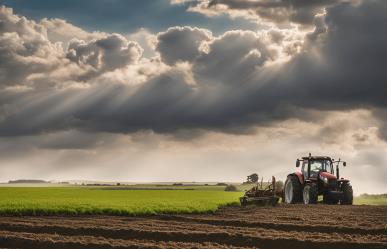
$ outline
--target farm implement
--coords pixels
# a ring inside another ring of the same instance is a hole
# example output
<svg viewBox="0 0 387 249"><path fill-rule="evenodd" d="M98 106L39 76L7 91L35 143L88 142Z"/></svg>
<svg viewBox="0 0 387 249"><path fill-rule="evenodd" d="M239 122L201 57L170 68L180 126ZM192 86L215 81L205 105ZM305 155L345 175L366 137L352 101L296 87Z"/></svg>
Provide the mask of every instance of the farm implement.
<svg viewBox="0 0 387 249"><path fill-rule="evenodd" d="M276 188L276 180L274 176L273 176L271 182L268 182L264 187L262 181L260 185L258 182L255 186L245 192L245 194L242 198L241 196L240 199L241 206L246 206L250 204L260 205L270 205L274 206L278 203L280 195L281 197L282 195L282 191L277 191Z"/></svg>

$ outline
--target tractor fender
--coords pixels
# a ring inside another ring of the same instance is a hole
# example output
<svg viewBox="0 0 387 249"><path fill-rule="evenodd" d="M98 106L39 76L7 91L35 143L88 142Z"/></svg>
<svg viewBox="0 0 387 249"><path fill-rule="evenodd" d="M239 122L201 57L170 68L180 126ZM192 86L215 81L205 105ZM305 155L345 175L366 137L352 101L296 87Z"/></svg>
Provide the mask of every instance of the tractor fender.
<svg viewBox="0 0 387 249"><path fill-rule="evenodd" d="M297 172L287 175L290 176L297 176L298 179L301 185L305 184L304 183L304 178L301 172Z"/></svg>

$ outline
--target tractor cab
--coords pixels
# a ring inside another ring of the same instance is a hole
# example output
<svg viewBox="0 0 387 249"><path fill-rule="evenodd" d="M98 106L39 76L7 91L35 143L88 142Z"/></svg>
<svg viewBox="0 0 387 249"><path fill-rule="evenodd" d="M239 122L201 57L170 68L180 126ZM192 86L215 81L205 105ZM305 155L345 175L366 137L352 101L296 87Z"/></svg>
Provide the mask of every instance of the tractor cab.
<svg viewBox="0 0 387 249"><path fill-rule="evenodd" d="M331 179L340 179L339 170L340 162L345 168L346 162L340 160L336 161L326 156L311 156L307 157L302 157L302 159L297 159L296 167L300 167L302 161L301 171L302 177L303 175L304 180L311 180L316 179L322 175L324 178ZM334 166L334 165L336 165L336 170Z"/></svg>
<svg viewBox="0 0 387 249"><path fill-rule="evenodd" d="M313 178L317 178L318 177L320 173L324 172L330 174L334 177L334 168L332 164L332 160L329 158L315 158L317 157L309 159L310 158L303 158L301 170L301 172L305 179Z"/></svg>

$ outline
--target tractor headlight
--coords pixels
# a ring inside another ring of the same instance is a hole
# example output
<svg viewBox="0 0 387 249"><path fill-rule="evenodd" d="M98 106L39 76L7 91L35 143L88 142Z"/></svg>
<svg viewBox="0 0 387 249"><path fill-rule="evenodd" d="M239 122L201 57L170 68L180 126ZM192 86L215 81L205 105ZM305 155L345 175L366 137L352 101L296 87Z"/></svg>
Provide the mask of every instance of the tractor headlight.
<svg viewBox="0 0 387 249"><path fill-rule="evenodd" d="M326 177L322 177L323 182L326 184L328 184L328 178Z"/></svg>

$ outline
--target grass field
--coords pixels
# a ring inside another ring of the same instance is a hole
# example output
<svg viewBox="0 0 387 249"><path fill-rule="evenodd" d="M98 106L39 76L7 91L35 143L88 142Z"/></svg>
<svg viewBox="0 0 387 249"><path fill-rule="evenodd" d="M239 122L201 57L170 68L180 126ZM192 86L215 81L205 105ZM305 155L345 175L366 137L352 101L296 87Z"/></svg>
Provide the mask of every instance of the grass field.
<svg viewBox="0 0 387 249"><path fill-rule="evenodd" d="M0 214L25 215L48 214L104 214L127 215L139 215L161 213L193 213L214 212L219 206L226 205L230 205L238 203L238 197L241 196L241 192L230 192L206 190L195 190L195 191L183 190L109 190L102 188L72 187L43 187L29 188L25 187L13 188L4 187L0 189Z"/></svg>
<svg viewBox="0 0 387 249"><path fill-rule="evenodd" d="M362 195L354 199L354 204L357 205L387 205L387 195L385 194L381 195Z"/></svg>
<svg viewBox="0 0 387 249"><path fill-rule="evenodd" d="M135 185L131 185L111 186L103 187L103 189L109 190L113 189L130 190L142 189L147 190L147 189L152 190L189 190L210 191L224 191L225 187L226 186L220 185L221 186L216 185L212 185L192 184L186 184L179 186L178 184L177 186L169 184L137 184ZM244 191L249 189L257 185L255 184L234 184L232 185L236 186L238 191Z"/></svg>
<svg viewBox="0 0 387 249"><path fill-rule="evenodd" d="M206 186L202 185L192 186L152 185L135 185L133 186L93 187L76 187L72 186L62 187L0 187L0 214L7 215L34 215L67 214L73 215L80 214L103 214L126 215L141 215L161 213L200 213L213 212L220 206L239 204L239 197L243 195L243 192L224 192L224 186ZM354 205L387 205L387 199L386 195L363 195L354 199ZM239 185L237 189L241 190L251 187L244 185Z"/></svg>

